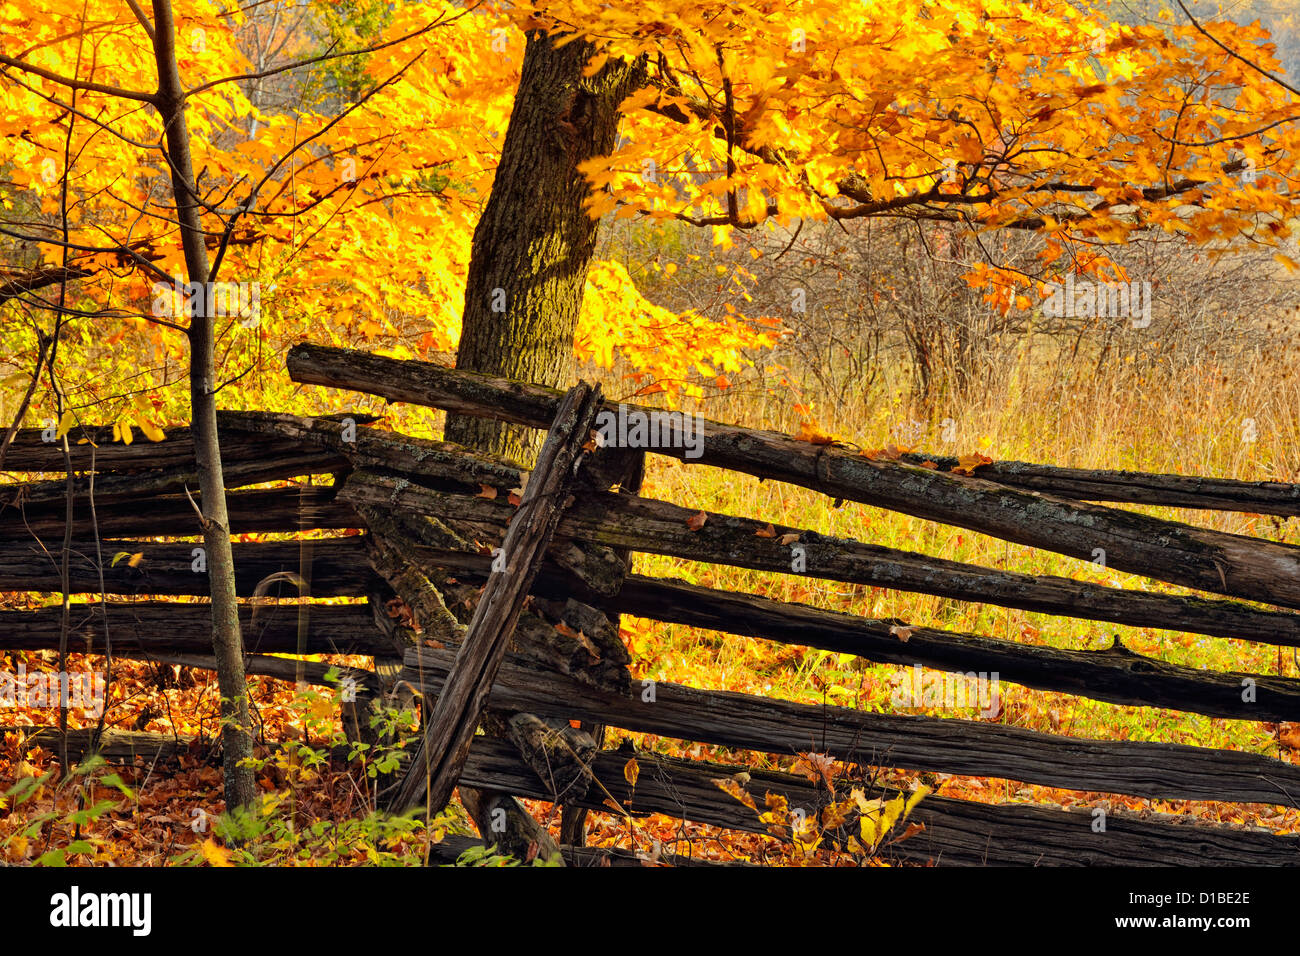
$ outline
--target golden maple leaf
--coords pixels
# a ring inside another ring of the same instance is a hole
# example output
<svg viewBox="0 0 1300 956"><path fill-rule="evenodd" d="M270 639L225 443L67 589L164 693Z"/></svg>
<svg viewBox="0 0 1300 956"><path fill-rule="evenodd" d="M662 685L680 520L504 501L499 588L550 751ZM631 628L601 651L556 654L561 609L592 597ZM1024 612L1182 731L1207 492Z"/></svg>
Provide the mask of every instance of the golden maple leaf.
<svg viewBox="0 0 1300 956"><path fill-rule="evenodd" d="M806 442L816 445L830 445L835 444L836 438L822 431L815 422L801 421L798 432L793 436L795 440Z"/></svg>
<svg viewBox="0 0 1300 956"><path fill-rule="evenodd" d="M961 456L958 459L959 464L951 469L952 474L972 475L975 469L983 465L991 464L992 459L980 453L975 453Z"/></svg>

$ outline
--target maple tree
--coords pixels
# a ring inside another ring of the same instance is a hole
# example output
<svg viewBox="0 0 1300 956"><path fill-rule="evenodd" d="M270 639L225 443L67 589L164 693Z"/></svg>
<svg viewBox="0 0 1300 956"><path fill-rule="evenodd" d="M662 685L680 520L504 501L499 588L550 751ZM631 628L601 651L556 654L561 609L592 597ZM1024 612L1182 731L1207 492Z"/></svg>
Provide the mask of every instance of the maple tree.
<svg viewBox="0 0 1300 956"><path fill-rule="evenodd" d="M465 300L474 226L490 196L511 111L538 110L549 138L571 135L541 101L513 100L528 51L520 27L555 32L534 50L584 48L565 68L579 84L622 61L639 70L631 96L599 107L622 118L617 148L554 159L587 175L589 214L707 226L722 247L739 231L802 220L885 216L951 222L974 232L1003 226L1042 233L1044 270L1065 259L1084 272L1109 274L1103 245L1152 228L1207 241L1243 236L1271 240L1288 235L1289 105L1259 73L1186 24L1117 24L1050 3L950 3L669 5L614 10L602 4L486 5L401 4L368 37L342 36L317 67L364 61L364 87L350 66L350 88L363 103L340 118L296 101L293 110L257 105L286 64L320 56L314 35L302 30L257 43L257 64L244 51L273 29L262 21L270 6L177 5L180 56L211 245L234 223L223 245L224 276L261 283L263 322L221 330L232 367L274 367L266 353L309 334L336 341L393 342L400 355L446 352L483 325L506 341L509 322L525 322L526 301L494 313L493 291L547 272L524 263L499 267L523 276L479 277ZM155 83L146 38L128 8L108 3L73 9L6 8L4 87L11 181L5 192L11 253L3 296L29 296L73 276L80 309L117 309L122 320L99 333L69 328L65 348L104 343L151 358L115 417L140 428L177 411L150 407L182 347L173 331L141 317L155 281L181 271L177 234L149 227L162 163L141 145L159 130L150 108L131 109L96 83L147 91ZM624 359L649 389L699 393L698 383L741 370L745 348L772 342L773 330L744 318L744 275L733 276L726 320L670 313L646 301L618 262L582 262L584 251L568 267L583 279L549 300L577 299L582 311L562 310L568 330L511 347L540 379L571 367L564 348L607 366ZM87 83L75 107L93 119L72 128L68 273L61 273L33 222L52 215L60 185L66 89L17 63ZM516 191L504 220L522 234L520 212L534 208L536 232L573 221L576 193L555 204L537 202L548 154L534 152L500 182L499 200ZM969 277L1003 308L1033 304L1039 278L989 260ZM1273 64L1252 27L1208 24L1209 32L1266 68ZM116 382L70 383L91 402L117 398ZM35 358L36 335L15 329L18 356ZM229 217L267 172L253 208ZM363 57L347 58L341 43L380 47ZM239 396L258 397L250 380Z"/></svg>

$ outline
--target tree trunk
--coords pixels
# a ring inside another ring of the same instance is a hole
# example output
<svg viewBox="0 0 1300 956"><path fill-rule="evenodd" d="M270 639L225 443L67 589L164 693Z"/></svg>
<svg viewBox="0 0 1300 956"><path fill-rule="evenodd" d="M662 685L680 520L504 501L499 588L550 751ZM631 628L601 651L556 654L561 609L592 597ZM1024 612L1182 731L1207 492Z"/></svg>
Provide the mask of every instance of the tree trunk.
<svg viewBox="0 0 1300 956"><path fill-rule="evenodd" d="M252 740L234 570L217 425L214 356L214 319L208 312L210 272L194 182L185 105L175 53L175 28L170 0L153 0L155 23L155 52L159 78L158 107L165 125L173 190L189 282L200 284L204 292L198 297L201 303L194 311L189 329L191 418L195 457L203 503L203 541L211 594L212 637L221 701L224 782L227 811L252 804L257 794L253 770L240 763L252 757Z"/></svg>
<svg viewBox="0 0 1300 956"><path fill-rule="evenodd" d="M553 386L569 386L573 375L573 340L599 223L588 215L583 203L591 188L578 168L581 162L613 151L620 114L617 108L643 72L644 66L612 58L590 78L582 74L595 49L583 40L557 46L544 31L528 33L522 73L491 194L474 234L456 368ZM543 439L530 428L449 413L443 438L469 448L499 455L530 466ZM501 794L462 792L462 801L471 811L504 804L517 826L526 815L517 802ZM482 831L485 819L475 817Z"/></svg>
<svg viewBox="0 0 1300 956"><path fill-rule="evenodd" d="M584 77L582 71L596 50L581 40L557 47L543 31L529 32L522 73L491 194L474 234L457 362L459 369L561 387L569 386L573 372L572 344L598 228L583 206L591 187L577 167L589 158L610 153L614 148L621 101L643 71L641 65L611 58L594 76ZM530 429L449 414L445 439L529 464L542 438Z"/></svg>

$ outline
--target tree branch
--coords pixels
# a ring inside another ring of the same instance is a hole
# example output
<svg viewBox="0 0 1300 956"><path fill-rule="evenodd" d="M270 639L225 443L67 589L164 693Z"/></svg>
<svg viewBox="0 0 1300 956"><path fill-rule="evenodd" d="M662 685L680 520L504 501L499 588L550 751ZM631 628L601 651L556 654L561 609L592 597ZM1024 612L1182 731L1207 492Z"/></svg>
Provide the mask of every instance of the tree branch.
<svg viewBox="0 0 1300 956"><path fill-rule="evenodd" d="M155 94L141 92L114 86L69 78L30 64L22 60L0 54L0 63L41 77L70 89L95 92L151 104L157 103Z"/></svg>

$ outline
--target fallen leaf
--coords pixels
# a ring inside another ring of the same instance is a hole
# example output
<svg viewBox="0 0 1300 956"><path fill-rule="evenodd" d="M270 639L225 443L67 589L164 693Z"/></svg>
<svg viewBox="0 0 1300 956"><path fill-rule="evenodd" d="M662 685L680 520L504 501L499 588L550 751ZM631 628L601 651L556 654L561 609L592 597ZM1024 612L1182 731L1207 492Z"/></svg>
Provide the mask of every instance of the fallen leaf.
<svg viewBox="0 0 1300 956"><path fill-rule="evenodd" d="M628 760L623 769L623 774L630 786L635 787L639 774L639 766L635 758Z"/></svg>
<svg viewBox="0 0 1300 956"><path fill-rule="evenodd" d="M216 844L210 836L200 847L203 858L213 867L229 867L233 866L228 857L228 851Z"/></svg>
<svg viewBox="0 0 1300 956"><path fill-rule="evenodd" d="M496 498L498 493L496 488L485 484L479 484L482 490L477 497L491 500Z"/></svg>
<svg viewBox="0 0 1300 956"><path fill-rule="evenodd" d="M793 436L795 440L806 442L817 445L829 445L834 444L835 440L832 436L822 431L816 423L805 421L800 423L799 431Z"/></svg>
<svg viewBox="0 0 1300 956"><path fill-rule="evenodd" d="M801 764L796 765L796 771L802 773L815 782L819 778L825 782L827 786L833 788L834 765L835 761L829 754L814 752L803 752L799 753ZM806 769L802 766L806 764Z"/></svg>
<svg viewBox="0 0 1300 956"><path fill-rule="evenodd" d="M800 533L792 532L781 535L779 539L779 544L783 546L788 546L798 541L800 537Z"/></svg>
<svg viewBox="0 0 1300 956"><path fill-rule="evenodd" d="M766 527L760 529L755 532L755 536L763 538L776 538L776 532L774 527L770 522Z"/></svg>
<svg viewBox="0 0 1300 956"><path fill-rule="evenodd" d="M969 475L973 474L974 469L992 462L992 459L987 456L977 453L960 456L958 459L959 464L952 469L952 473L957 474Z"/></svg>
<svg viewBox="0 0 1300 956"><path fill-rule="evenodd" d="M860 454L870 460L878 460L895 461L899 459L903 453L907 453L910 449L906 447L890 444L883 448L865 451Z"/></svg>
<svg viewBox="0 0 1300 956"><path fill-rule="evenodd" d="M710 781L730 796L746 806L757 814L758 810L752 796L745 791L742 784L734 777L732 778L715 778ZM736 777L742 776L738 774Z"/></svg>
<svg viewBox="0 0 1300 956"><path fill-rule="evenodd" d="M889 628L891 635L898 637L902 642L907 643L910 639L916 629L914 626L908 626L894 625Z"/></svg>
<svg viewBox="0 0 1300 956"><path fill-rule="evenodd" d="M577 639L595 662L601 659L600 649L580 630L577 635Z"/></svg>
<svg viewBox="0 0 1300 956"><path fill-rule="evenodd" d="M925 468L932 470L938 470L938 466L936 462L927 460L920 463L920 467Z"/></svg>
<svg viewBox="0 0 1300 956"><path fill-rule="evenodd" d="M911 823L906 828L902 834L895 838L892 842L895 843L901 842L925 830L925 825L920 823Z"/></svg>
<svg viewBox="0 0 1300 956"><path fill-rule="evenodd" d="M702 510L687 519L686 524L689 530L696 532L700 530L706 522L708 517L707 513Z"/></svg>

